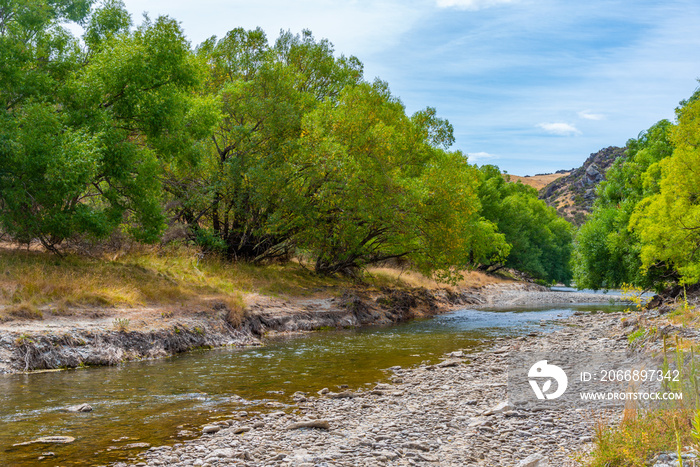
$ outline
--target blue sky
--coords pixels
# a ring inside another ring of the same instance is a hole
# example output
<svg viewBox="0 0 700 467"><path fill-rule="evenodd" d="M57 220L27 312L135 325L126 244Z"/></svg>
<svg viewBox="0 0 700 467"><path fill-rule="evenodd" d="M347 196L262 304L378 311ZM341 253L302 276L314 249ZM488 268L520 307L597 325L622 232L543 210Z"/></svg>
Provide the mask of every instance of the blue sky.
<svg viewBox="0 0 700 467"><path fill-rule="evenodd" d="M611 145L621 145L662 118L673 119L677 102L690 96L697 87L700 71L700 2L689 0L648 1L584 0L379 0L309 0L293 2L280 0L201 0L196 2L176 0L125 0L136 21L144 11L152 17L165 13L180 21L193 46L213 35L221 36L234 27L254 28L260 25L273 41L281 29L298 32L307 27L318 38L329 38L338 53L356 56L364 63L366 80L378 77L388 82L393 93L402 99L409 113L431 105L455 126L456 148L468 154L471 163L492 163L513 174L530 175L577 167L592 153Z"/></svg>

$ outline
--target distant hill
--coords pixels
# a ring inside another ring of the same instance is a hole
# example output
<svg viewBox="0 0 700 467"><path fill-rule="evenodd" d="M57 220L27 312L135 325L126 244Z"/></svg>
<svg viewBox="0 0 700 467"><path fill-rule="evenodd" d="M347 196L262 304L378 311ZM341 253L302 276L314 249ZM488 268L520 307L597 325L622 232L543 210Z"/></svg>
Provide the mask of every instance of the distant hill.
<svg viewBox="0 0 700 467"><path fill-rule="evenodd" d="M557 179L570 174L566 171L558 171L557 173L549 174L540 174L532 176L525 176L509 175L510 181L515 182L519 181L524 184L534 187L535 189L539 191L543 188Z"/></svg>
<svg viewBox="0 0 700 467"><path fill-rule="evenodd" d="M611 146L591 155L579 168L573 169L566 175L555 179L540 189L539 197L549 205L555 207L561 216L577 226L582 225L585 221L586 216L590 213L595 197L596 186L605 179L605 174L616 159L624 155L625 148Z"/></svg>

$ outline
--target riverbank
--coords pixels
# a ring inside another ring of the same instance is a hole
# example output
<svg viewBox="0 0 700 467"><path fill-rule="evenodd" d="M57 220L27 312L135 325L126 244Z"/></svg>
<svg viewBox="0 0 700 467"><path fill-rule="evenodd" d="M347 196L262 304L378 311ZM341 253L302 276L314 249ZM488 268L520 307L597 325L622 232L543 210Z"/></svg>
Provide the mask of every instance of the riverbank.
<svg viewBox="0 0 700 467"><path fill-rule="evenodd" d="M532 410L506 405L507 360L511 353L526 351L560 352L564 351L613 352L627 350L627 342L622 313L578 314L561 323L566 325L555 332L533 334L513 339L497 338L490 349L472 353L457 351L445 356L441 363L410 368L391 368L390 383L380 383L370 389L338 388L323 389L317 394L294 393L294 401L282 411L261 412L234 412L228 418L202 428L205 433L202 437L172 446L155 447L133 462L116 464L122 467L128 465L250 465L309 466L320 465L347 466L372 465L557 466L578 465L577 460L591 449L596 423L611 424L620 421L621 411L589 413L582 409Z"/></svg>
<svg viewBox="0 0 700 467"><path fill-rule="evenodd" d="M388 268L374 268L359 278L317 276L296 262L256 266L243 263L230 263L183 248L167 250L143 250L109 258L72 255L61 258L39 251L24 251L0 246L0 374L95 365L113 365L122 361L159 358L198 348L261 346L261 339L271 334L394 323L438 313L454 306L480 303L479 290L486 285L506 282L477 272L467 273L463 282L454 287L446 287L410 271Z"/></svg>
<svg viewBox="0 0 700 467"><path fill-rule="evenodd" d="M283 298L251 293L246 297L247 305L244 313L233 314L230 303L215 298L203 303L191 303L186 307L149 307L133 308L83 307L77 312L56 315L47 314L41 319L16 319L0 323L0 374L49 369L72 368L88 365L113 365L122 361L159 358L198 348L260 346L266 336L324 329L396 324L412 319L428 317L460 307L507 307L529 304L608 302L608 298L600 295L554 292L533 284L506 281L484 285L457 288L391 287L341 287L329 289L311 296L287 296Z"/></svg>

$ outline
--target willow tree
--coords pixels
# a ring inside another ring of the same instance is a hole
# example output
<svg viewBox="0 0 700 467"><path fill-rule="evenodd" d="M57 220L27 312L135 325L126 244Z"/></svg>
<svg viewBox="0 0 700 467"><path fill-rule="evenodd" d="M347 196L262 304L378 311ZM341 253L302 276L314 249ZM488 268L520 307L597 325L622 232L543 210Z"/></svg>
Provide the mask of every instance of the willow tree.
<svg viewBox="0 0 700 467"><path fill-rule="evenodd" d="M201 138L203 129L199 118L194 118L191 92L199 78L199 70L180 28L174 20L162 17L131 30L129 17L121 2L110 2L89 14L75 2L33 2L38 11L83 12L81 17L52 14L31 35L21 23L22 15L14 15L2 41L24 44L30 57L21 56L13 63L16 79L2 83L9 88L1 93L5 100L0 129L0 222L4 230L18 241L40 240L48 249L56 250L64 239L78 235L105 236L121 226L139 240L156 241L165 223L161 205L160 172L163 161L177 157L187 149L190 135ZM79 47L76 40L59 24L66 19L80 20L86 25L85 50Z"/></svg>
<svg viewBox="0 0 700 467"><path fill-rule="evenodd" d="M478 214L479 204L476 192L479 175L460 153L447 153L444 148L452 142L451 126L445 121L435 118L432 108L408 118L401 102L391 95L385 83L377 81L372 85L365 83L343 89L336 102L324 102L303 119L301 147L292 160L293 172L297 174L285 191L285 219L294 234L295 244L314 260L315 270L320 273L340 272L351 274L366 265L389 259L405 258L423 270L449 275L451 268L467 267L470 255L485 256L497 254L505 248L504 240Z"/></svg>
<svg viewBox="0 0 700 467"><path fill-rule="evenodd" d="M296 176L288 161L298 149L303 117L320 103L333 100L344 87L360 82L362 66L356 58L335 57L331 44L327 40L316 41L308 30L299 36L284 32L272 46L261 29L247 31L239 27L220 39L213 37L198 47L198 57L208 65L207 92L218 101L220 117L211 137L209 147L195 166L173 172L168 187L180 204L180 216L194 230L200 241L210 246L219 246L230 259L260 260L286 254L291 246L288 225L280 220L281 189Z"/></svg>
<svg viewBox="0 0 700 467"><path fill-rule="evenodd" d="M617 160L606 174L607 180L599 185L592 213L577 234L574 258L574 280L579 287L598 289L607 289L619 287L626 283L645 288L654 288L656 284L673 277L676 273L663 262L658 262L652 268L643 268L641 257L642 241L638 232L630 229L630 218L641 201L658 193L660 173L659 162L671 156L673 149L671 138L673 124L667 120L661 120L635 138L628 141L624 157Z"/></svg>
<svg viewBox="0 0 700 467"><path fill-rule="evenodd" d="M481 267L488 270L509 267L522 271L542 280L568 283L572 276L570 262L572 248L573 229L570 224L556 214L555 210L539 200L535 189L519 182L511 184L496 166L486 165L481 167L483 180L479 189L479 196L482 206L481 214L496 225L510 247L509 255L503 260L496 262L484 262Z"/></svg>

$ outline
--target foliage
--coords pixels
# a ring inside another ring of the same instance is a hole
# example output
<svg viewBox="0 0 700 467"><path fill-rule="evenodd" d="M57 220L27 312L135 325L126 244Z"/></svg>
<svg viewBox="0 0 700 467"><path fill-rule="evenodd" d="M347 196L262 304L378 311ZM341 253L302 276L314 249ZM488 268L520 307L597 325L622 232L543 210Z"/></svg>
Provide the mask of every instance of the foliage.
<svg viewBox="0 0 700 467"><path fill-rule="evenodd" d="M642 267L647 271L663 264L675 268L682 284L694 284L700 281L700 104L700 100L696 96L677 110L678 124L672 129L671 140L674 147L672 156L661 161L656 169L659 177L658 192L644 199L637 207L631 219L631 225L634 231L638 233L642 241L641 254ZM649 184L649 177L645 176L645 184Z"/></svg>
<svg viewBox="0 0 700 467"><path fill-rule="evenodd" d="M79 17L55 14L44 21L44 32L23 43L23 37L34 37L21 21L22 15L10 16L9 36L2 41L12 41L32 50L34 63L19 53L10 57L10 66L21 79L3 81L3 105L0 118L0 226L15 240L26 243L38 238L47 249L56 250L63 240L78 235L105 237L121 224L138 240L152 242L157 240L164 225L159 178L161 160L171 160L186 151L191 135L202 135L202 126L188 114L193 106L188 92L196 85L200 71L176 21L164 17L146 22L130 33L130 21L122 3L108 2L104 7ZM66 18L87 22L86 50L81 50L72 36L57 24ZM42 11L60 7L60 11L74 11L78 3L39 2L32 5Z"/></svg>
<svg viewBox="0 0 700 467"><path fill-rule="evenodd" d="M650 299L643 296L645 290L630 284L624 283L621 285L622 299L623 301L627 301L632 303L637 311L642 311ZM628 308L626 311L630 311Z"/></svg>
<svg viewBox="0 0 700 467"><path fill-rule="evenodd" d="M332 45L326 40L316 41L308 30L298 37L284 32L272 47L261 29L247 31L238 27L221 39L211 38L198 47L198 56L209 64L209 76L206 84L208 92L214 95L220 107L221 117L212 136L212 143L203 152L193 168L172 172L170 190L181 204L180 217L196 231L204 226L226 244L226 255L230 258L258 260L287 255L291 233L279 218L280 190L298 175L289 169L288 159L298 150L303 116L322 101L332 101L345 86L358 82L361 77L361 64L353 57L334 57Z"/></svg>
<svg viewBox="0 0 700 467"><path fill-rule="evenodd" d="M696 433L699 416L698 382L700 377L696 354L693 348L688 352L682 350L683 344L676 336L675 349L670 356L675 369L679 369L679 381L665 382L662 392L682 393L682 399L675 399L671 401L658 402L653 406L645 407L627 406L621 425L613 427L602 425L596 426L595 448L589 465L596 467L610 466L621 467L647 465L650 459L661 452L676 451L679 455L684 447L698 445ZM660 370L666 372L670 366L669 357L664 339L664 362Z"/></svg>
<svg viewBox="0 0 700 467"><path fill-rule="evenodd" d="M477 174L460 153L448 153L432 144L437 141L446 146L452 138L448 124L434 117L431 108L408 119L402 104L390 94L386 83L377 82L347 88L341 92L337 103L324 103L304 119L301 150L291 164L300 176L290 186L288 198L291 202L286 213L296 233L294 238L300 247L314 256L316 272L351 271L365 265L393 258L407 258L424 271L439 270L447 276L451 267L468 264L469 253L479 258L499 253L505 246L499 236L478 217Z"/></svg>
<svg viewBox="0 0 700 467"><path fill-rule="evenodd" d="M398 259L422 272L444 280L457 280L462 269L485 264L507 264L547 280L568 281L569 229L527 190L481 187L484 176L462 153L448 151L454 139L452 126L429 107L410 116L384 82L365 83L359 59L336 54L330 41L315 39L309 30L297 35L284 31L271 45L262 30L233 29L222 38L211 37L193 51L175 20L163 16L134 28L122 0L106 0L94 9L91 0L39 0L27 4L11 1L0 4L0 54L3 59L0 90L0 232L13 241L27 244L39 240L46 249L63 254L66 240L86 240L93 243L123 232L140 242L157 243L167 225L179 221L205 253L217 253L232 261L288 260L292 254L313 262L316 273L355 275L369 264ZM70 21L83 25L82 43L63 26ZM497 196L482 209L484 194L493 188Z"/></svg>
<svg viewBox="0 0 700 467"><path fill-rule="evenodd" d="M479 189L479 196L482 206L481 212L484 218L497 225L498 231L504 234L506 242L510 245L510 253L502 265L522 271L549 282L553 281L567 283L571 280L570 259L571 254L572 228L569 223L557 216L556 211L537 198L536 190L519 182L511 184L496 166L485 165L481 167L483 181Z"/></svg>
<svg viewBox="0 0 700 467"><path fill-rule="evenodd" d="M635 209L642 200L658 191L659 162L672 154L670 135L673 126L668 120L661 120L634 139L628 140L626 156L617 160L606 175L607 180L600 184L597 191L598 197L588 221L582 226L577 235L574 257L574 280L580 288L606 289L620 287L625 282L647 289L655 286L671 273L665 264L659 263L654 269L642 270L640 254L642 243L637 232L630 230L630 219Z"/></svg>

